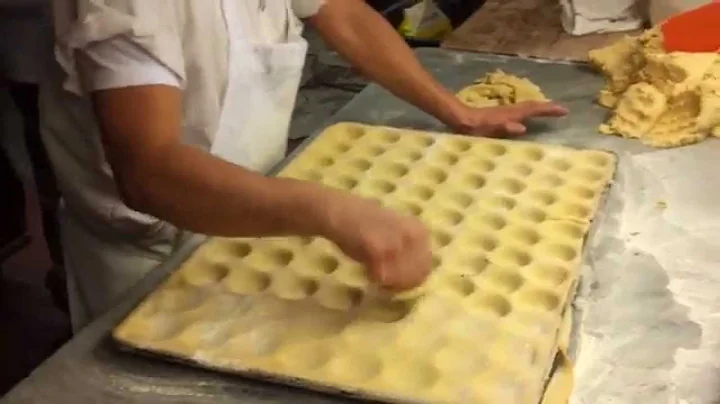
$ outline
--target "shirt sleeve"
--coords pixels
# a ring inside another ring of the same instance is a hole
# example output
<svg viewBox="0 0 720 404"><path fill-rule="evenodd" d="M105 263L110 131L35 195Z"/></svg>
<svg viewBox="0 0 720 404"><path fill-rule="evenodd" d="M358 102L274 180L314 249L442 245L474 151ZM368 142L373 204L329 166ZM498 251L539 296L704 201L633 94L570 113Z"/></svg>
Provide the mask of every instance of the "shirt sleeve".
<svg viewBox="0 0 720 404"><path fill-rule="evenodd" d="M292 8L297 18L304 19L309 18L315 15L320 9L326 0L291 0Z"/></svg>
<svg viewBox="0 0 720 404"><path fill-rule="evenodd" d="M184 85L185 75L185 62L182 41L183 23L181 18L183 3L173 0L56 0L52 2L55 34L55 59L66 74L63 89L78 95L83 95L94 86L104 87L133 86L147 84L168 84L169 77L163 72L162 65ZM83 63L83 70L90 70L90 74L84 72L81 80L78 61ZM76 56L84 56L81 61Z"/></svg>
<svg viewBox="0 0 720 404"><path fill-rule="evenodd" d="M89 91L93 91L127 87L147 85L166 85L180 88L181 82L180 78L146 51L124 37L115 37L107 40L92 44L82 51L88 63L85 67L87 76L85 80Z"/></svg>

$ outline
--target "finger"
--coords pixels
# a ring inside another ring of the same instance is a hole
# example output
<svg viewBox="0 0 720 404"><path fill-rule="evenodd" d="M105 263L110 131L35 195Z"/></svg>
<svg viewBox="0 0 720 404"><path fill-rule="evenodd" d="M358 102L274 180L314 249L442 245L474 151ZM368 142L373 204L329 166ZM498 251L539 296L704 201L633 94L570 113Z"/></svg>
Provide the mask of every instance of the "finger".
<svg viewBox="0 0 720 404"><path fill-rule="evenodd" d="M393 281L385 283L380 285L383 291L394 294L407 291L417 287L421 285L425 278L415 277L410 278L406 277L398 277L398 279L393 279Z"/></svg>
<svg viewBox="0 0 720 404"><path fill-rule="evenodd" d="M382 288L381 291L383 293L391 296L397 300L414 300L411 298L406 298L402 295L406 294L412 296L416 293L411 291L416 288L420 286L418 285L414 286L409 286L411 287L403 286L390 286ZM399 295L402 297L400 299L393 297Z"/></svg>
<svg viewBox="0 0 720 404"><path fill-rule="evenodd" d="M474 135L491 138L505 138L508 134L505 122L501 121L497 122L488 123L482 130L478 130Z"/></svg>
<svg viewBox="0 0 720 404"><path fill-rule="evenodd" d="M377 257L375 264L377 275L376 283L383 287L394 284L398 276L397 272L398 262L401 258L402 240L398 237L392 237L385 239L381 248L381 252Z"/></svg>
<svg viewBox="0 0 720 404"><path fill-rule="evenodd" d="M419 243L429 243L430 239L430 232L423 222L414 217L410 217L405 227L401 231L401 235L402 247L405 248L412 247Z"/></svg>
<svg viewBox="0 0 720 404"><path fill-rule="evenodd" d="M384 243L380 240L376 239L364 240L364 245L361 247L363 250L361 262L365 264L368 276L375 284L383 284L387 279L386 258L387 254Z"/></svg>
<svg viewBox="0 0 720 404"><path fill-rule="evenodd" d="M511 135L515 135L517 136L522 135L526 133L527 129L524 125L518 122L511 121L504 123L504 129L507 134Z"/></svg>
<svg viewBox="0 0 720 404"><path fill-rule="evenodd" d="M396 289L406 290L416 288L424 283L431 271L432 265L432 253L429 245L418 245L404 255L403 262L399 263L398 268L399 276L392 286Z"/></svg>
<svg viewBox="0 0 720 404"><path fill-rule="evenodd" d="M402 276L390 285L390 287L397 291L403 291L415 288L421 286L427 278L430 272L423 263L417 261L407 265L407 267L402 270Z"/></svg>
<svg viewBox="0 0 720 404"><path fill-rule="evenodd" d="M559 117L567 115L569 111L568 109L553 102L527 102L516 104L521 112L524 118L535 117Z"/></svg>
<svg viewBox="0 0 720 404"><path fill-rule="evenodd" d="M377 272L376 283L381 286L393 283L396 275L394 274L397 260L399 254L397 246L390 245L386 244L383 251L377 257L374 264Z"/></svg>
<svg viewBox="0 0 720 404"><path fill-rule="evenodd" d="M380 262L375 264L375 268L372 272L375 276L373 280L375 283L381 286L388 284L388 273L387 266L384 262Z"/></svg>

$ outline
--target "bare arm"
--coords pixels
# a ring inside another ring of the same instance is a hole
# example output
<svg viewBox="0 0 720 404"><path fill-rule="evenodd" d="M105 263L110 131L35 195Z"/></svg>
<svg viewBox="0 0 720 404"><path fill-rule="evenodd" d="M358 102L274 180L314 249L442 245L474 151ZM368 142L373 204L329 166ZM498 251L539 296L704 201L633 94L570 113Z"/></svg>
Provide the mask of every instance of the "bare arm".
<svg viewBox="0 0 720 404"><path fill-rule="evenodd" d="M326 0L320 11L307 21L316 28L326 42L370 79L376 82L400 98L404 99L446 123L459 119L465 108L452 93L439 83L420 63L414 53L386 20L362 0Z"/></svg>
<svg viewBox="0 0 720 404"><path fill-rule="evenodd" d="M120 190L129 206L194 232L231 237L250 237L292 235L324 236L337 244L346 254L365 265L371 278L386 288L404 289L416 286L425 279L430 270L431 257L427 230L416 218L400 216L379 206L375 203L315 184L288 179L268 178L226 162L206 152L180 143L181 93L177 88L157 85L98 91L92 94L101 129L104 147Z"/></svg>
<svg viewBox="0 0 720 404"><path fill-rule="evenodd" d="M324 203L330 191L317 185L288 179L268 178L226 162L194 147L182 144L179 139L181 116L181 92L169 86L145 86L99 91L93 94L95 109L101 125L104 147L124 199L131 207L195 232L226 236L256 236L289 234L306 235L318 235L326 233L324 225L327 221Z"/></svg>
<svg viewBox="0 0 720 404"><path fill-rule="evenodd" d="M326 0L318 13L308 20L315 27L326 42L370 79L376 82L394 94L439 119L457 132L478 135L488 135L523 134L527 130L522 121L535 117L557 117L565 115L568 110L551 102L529 102L506 106L487 108L472 108L463 104L428 72L423 67L415 55L402 38L385 19L362 0Z"/></svg>

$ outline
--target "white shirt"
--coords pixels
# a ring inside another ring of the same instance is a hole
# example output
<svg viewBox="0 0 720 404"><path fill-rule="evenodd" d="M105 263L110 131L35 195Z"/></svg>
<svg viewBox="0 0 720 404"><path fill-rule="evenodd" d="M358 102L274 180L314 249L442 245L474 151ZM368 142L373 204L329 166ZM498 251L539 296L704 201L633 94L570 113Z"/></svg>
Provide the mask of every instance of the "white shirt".
<svg viewBox="0 0 720 404"><path fill-rule="evenodd" d="M103 312L126 289L137 282L150 268L173 250L182 234L170 224L131 209L122 202L102 145L102 138L89 93L94 90L153 84L177 86L182 93L181 141L219 155L218 151L237 149L239 158L232 162L263 172L283 157L288 126L298 87L307 45L300 35L302 28L297 16L305 17L320 8L321 0L53 0L57 41L56 52L57 63L48 71L49 82L43 84L41 94L42 133L62 191L67 221L63 228L64 246L70 282L71 308L74 326L82 325L91 317ZM91 72L80 79L75 58L80 54L88 55Z"/></svg>
<svg viewBox="0 0 720 404"><path fill-rule="evenodd" d="M230 42L247 44L258 47L283 43L303 29L297 17L307 17L318 11L324 0L53 0L56 41L55 53L57 62L48 73L48 80L41 94L42 131L48 152L53 162L67 209L99 232L112 233L145 243L153 243L155 239L168 237L164 230L168 225L150 216L132 210L123 204L105 156L98 127L88 93L94 90L157 84L176 86L183 91L183 115L181 141L205 150L210 150L215 138L228 84ZM91 73L81 81L76 67L76 56L80 51L92 60ZM242 35L242 41L231 40L227 27L233 27L234 35Z"/></svg>
<svg viewBox="0 0 720 404"><path fill-rule="evenodd" d="M149 53L126 38L118 37L94 43L83 51L92 64L88 67L88 86L86 90L93 91L144 85L166 85L176 87L181 87L181 78L176 74L153 57ZM311 17L319 10L324 0L292 0L292 5L296 16L303 19ZM266 25L251 22L250 26L261 36L272 42L278 41L278 30L269 29ZM255 4L264 0L254 0Z"/></svg>
<svg viewBox="0 0 720 404"><path fill-rule="evenodd" d="M127 39L122 37L118 37L94 44L82 51L88 58L87 85L91 91L146 85L166 85L180 88L181 80L176 74L153 58L150 54Z"/></svg>

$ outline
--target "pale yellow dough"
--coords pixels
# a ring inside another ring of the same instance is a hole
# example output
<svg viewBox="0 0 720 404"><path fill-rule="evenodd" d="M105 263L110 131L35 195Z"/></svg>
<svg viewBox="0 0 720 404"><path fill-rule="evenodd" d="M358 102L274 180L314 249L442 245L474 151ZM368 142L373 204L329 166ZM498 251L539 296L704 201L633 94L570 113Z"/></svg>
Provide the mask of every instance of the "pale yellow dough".
<svg viewBox="0 0 720 404"><path fill-rule="evenodd" d="M572 298L576 289L585 238L604 192L613 176L617 159L612 153L536 143L477 138L345 123L329 127L279 174L283 177L315 181L377 200L389 208L421 218L431 231L435 270L422 288L394 297L372 288L362 267L339 252L338 248L325 239L281 238L251 239L212 239L199 248L167 281L145 299L114 331L114 338L126 345L220 370L330 391L351 391L372 399L420 403L539 404L556 354L567 349ZM571 367L562 367L547 394L558 404L572 382Z"/></svg>
<svg viewBox="0 0 720 404"><path fill-rule="evenodd" d="M475 83L463 89L458 93L458 97L465 103L471 106L478 107L483 107L513 104L528 101L549 101L540 88L528 79L505 73L501 69L490 73L475 81Z"/></svg>
<svg viewBox="0 0 720 404"><path fill-rule="evenodd" d="M598 129L601 133L639 139L643 143L653 147L663 148L680 146L698 142L711 135L720 136L720 56L716 53L684 53L680 52L666 53L663 49L660 31L656 28L636 37L628 36L612 45L591 51L589 57L591 63L605 75L606 84L598 96L598 103L613 110L611 118Z"/></svg>

